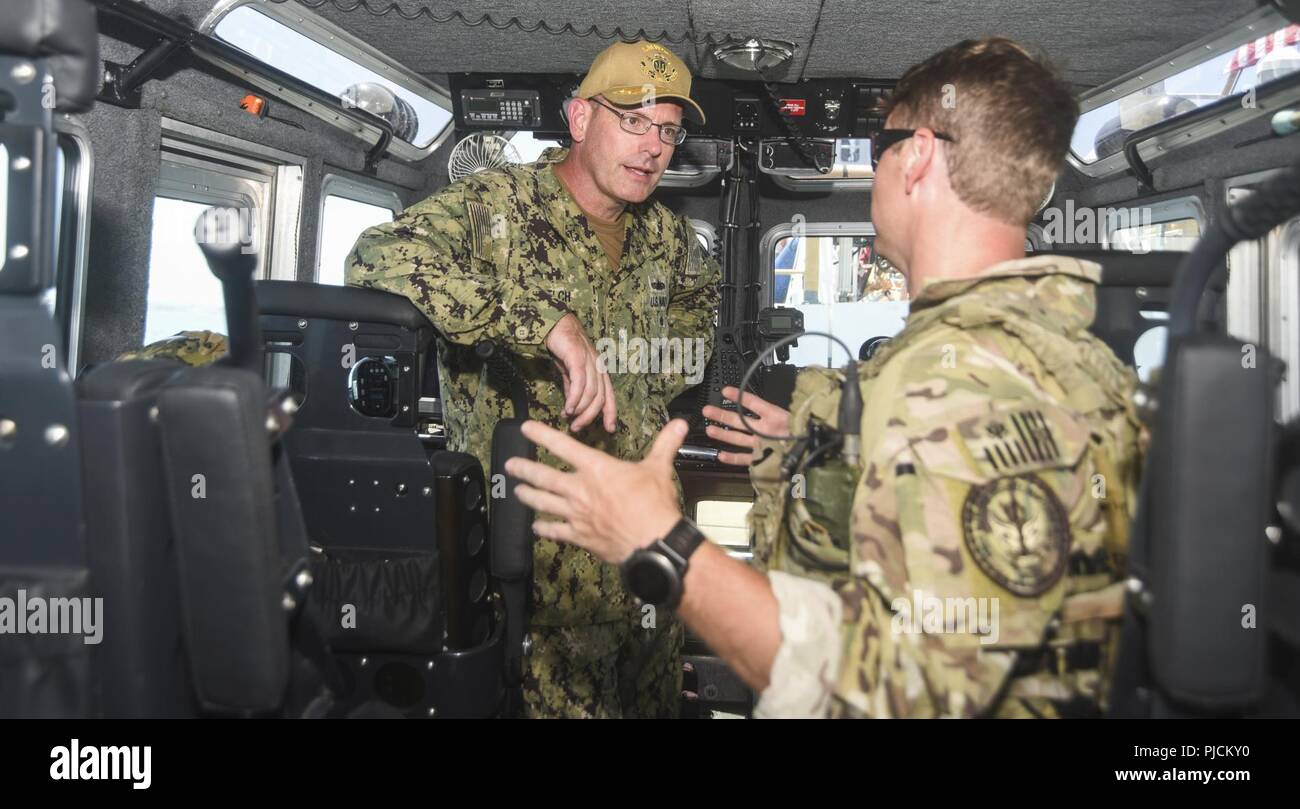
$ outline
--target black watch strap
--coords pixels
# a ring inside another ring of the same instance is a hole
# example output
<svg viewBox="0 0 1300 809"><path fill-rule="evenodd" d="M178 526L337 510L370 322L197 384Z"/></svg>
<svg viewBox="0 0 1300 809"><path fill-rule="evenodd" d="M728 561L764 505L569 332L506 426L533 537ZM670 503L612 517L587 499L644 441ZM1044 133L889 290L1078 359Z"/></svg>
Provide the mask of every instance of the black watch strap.
<svg viewBox="0 0 1300 809"><path fill-rule="evenodd" d="M706 538L689 518L682 517L661 541L667 547L682 560L686 561L705 540Z"/></svg>

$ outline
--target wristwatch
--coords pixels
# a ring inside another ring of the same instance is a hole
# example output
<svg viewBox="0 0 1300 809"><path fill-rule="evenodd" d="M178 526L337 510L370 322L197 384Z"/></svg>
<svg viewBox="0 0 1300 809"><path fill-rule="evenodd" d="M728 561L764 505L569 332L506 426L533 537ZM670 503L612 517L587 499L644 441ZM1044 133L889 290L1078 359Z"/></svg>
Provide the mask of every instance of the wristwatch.
<svg viewBox="0 0 1300 809"><path fill-rule="evenodd" d="M683 581L688 568L688 559L706 539L690 519L682 517L665 537L646 548L634 552L621 565L621 577L625 587L641 604L651 604L658 608L673 609L680 603L683 591Z"/></svg>

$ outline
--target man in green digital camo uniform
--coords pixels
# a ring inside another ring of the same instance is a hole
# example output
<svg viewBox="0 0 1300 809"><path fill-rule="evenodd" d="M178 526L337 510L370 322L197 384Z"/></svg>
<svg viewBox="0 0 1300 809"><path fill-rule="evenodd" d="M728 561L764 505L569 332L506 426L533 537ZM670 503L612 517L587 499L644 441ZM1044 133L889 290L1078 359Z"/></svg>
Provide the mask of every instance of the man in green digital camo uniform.
<svg viewBox="0 0 1300 809"><path fill-rule="evenodd" d="M525 435L575 467L566 474L517 458L506 464L522 500L550 518L535 527L545 536L576 544L629 571L636 592L681 593L677 614L760 695L756 716L942 717L1041 717L1095 715L1105 709L1123 596L1120 583L1141 460L1139 426L1131 400L1136 378L1089 329L1100 267L1063 256L1024 257L1025 229L1062 165L1079 109L1069 89L1051 70L1012 41L997 38L959 43L905 73L891 98L885 129L872 141L877 168L870 207L879 249L906 275L912 304L905 329L846 383L843 373L813 368L799 376L791 413L745 394L756 433L806 436L814 422L836 430L842 391L861 391L860 452L851 452L850 431L802 466L782 466L798 445L749 434L734 413L706 407L713 437L755 452L751 473L757 494L751 517L758 570L731 559L680 515L670 482L672 459L685 434L683 422L670 422L639 464L610 458L538 423L525 424ZM615 503L642 516L632 523L609 514ZM750 463L746 453L727 453L724 461Z"/></svg>
<svg viewBox="0 0 1300 809"><path fill-rule="evenodd" d="M493 426L514 411L509 400L488 383L485 370L471 355L476 341L489 338L510 351L527 382L531 417L568 430L581 441L622 458L640 457L667 420L667 404L688 386L700 382L711 344L719 298L717 263L703 253L688 221L649 198L684 135L682 115L703 123L703 114L689 96L691 75L680 59L661 45L641 42L613 44L598 56L567 110L572 149L550 150L535 164L473 174L406 210L396 221L363 232L350 258L346 282L405 295L421 308L439 331L439 371L449 449L475 454L487 472ZM637 610L621 586L617 572L578 548L539 539L534 548L535 579L524 687L525 715L532 717L675 717L680 699L682 625L669 616ZM640 514L620 508L624 520L636 521Z"/></svg>
<svg viewBox="0 0 1300 809"><path fill-rule="evenodd" d="M228 353L227 340L225 336L211 331L182 331L170 337L158 340L142 348L124 353L116 357L116 361L139 359L173 358L192 366L203 366L211 363Z"/></svg>

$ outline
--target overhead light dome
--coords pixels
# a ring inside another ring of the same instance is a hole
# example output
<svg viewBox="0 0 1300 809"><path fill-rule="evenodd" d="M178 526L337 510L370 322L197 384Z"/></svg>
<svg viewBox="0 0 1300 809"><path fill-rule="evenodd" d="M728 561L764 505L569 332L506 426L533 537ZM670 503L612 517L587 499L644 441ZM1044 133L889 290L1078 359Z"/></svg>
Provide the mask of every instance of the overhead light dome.
<svg viewBox="0 0 1300 809"><path fill-rule="evenodd" d="M760 72L774 68L790 60L794 51L794 44L789 42L754 37L743 41L718 46L714 48L713 54L716 59L732 67L745 71Z"/></svg>

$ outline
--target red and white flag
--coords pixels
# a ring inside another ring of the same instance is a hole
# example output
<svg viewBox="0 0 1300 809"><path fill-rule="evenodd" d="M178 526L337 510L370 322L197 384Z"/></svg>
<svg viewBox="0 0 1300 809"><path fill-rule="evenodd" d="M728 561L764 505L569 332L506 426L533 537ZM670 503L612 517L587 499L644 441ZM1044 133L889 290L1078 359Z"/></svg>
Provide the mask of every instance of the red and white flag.
<svg viewBox="0 0 1300 809"><path fill-rule="evenodd" d="M1226 66L1225 72L1230 73L1245 69L1257 63L1271 52L1290 46L1300 45L1300 24L1291 24L1285 28L1240 46Z"/></svg>

